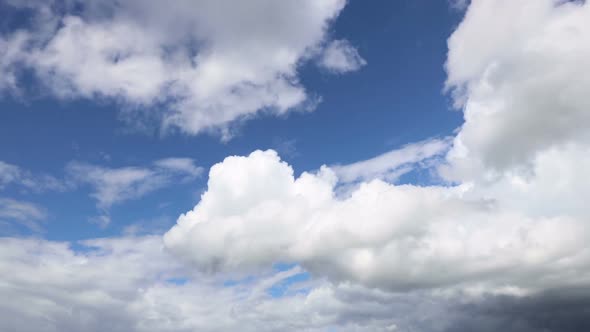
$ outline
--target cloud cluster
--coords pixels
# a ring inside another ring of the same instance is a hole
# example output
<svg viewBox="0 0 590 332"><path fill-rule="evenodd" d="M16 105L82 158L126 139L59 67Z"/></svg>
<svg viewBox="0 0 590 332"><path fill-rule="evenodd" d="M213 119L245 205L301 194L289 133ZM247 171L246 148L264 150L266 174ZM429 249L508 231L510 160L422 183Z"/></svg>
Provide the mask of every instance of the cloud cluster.
<svg viewBox="0 0 590 332"><path fill-rule="evenodd" d="M44 86L60 98L83 97L88 98L105 97L122 101L126 104L151 108L154 112L149 117L161 118L164 128L177 128L186 133L193 134L212 129L226 130L231 122L252 116L263 111L279 115L313 102L298 79L298 66L311 58L323 56L327 28L345 6L345 0L307 1L286 1L258 0L245 3L230 1L176 1L172 4L155 1L84 1L70 0L64 2L42 1L8 2L8 4L34 14L32 25L0 37L0 88L19 90L19 68L31 70ZM364 63L352 45L345 41L338 41L327 45L324 63L340 72L357 69ZM137 121L137 114L127 114Z"/></svg>
<svg viewBox="0 0 590 332"><path fill-rule="evenodd" d="M366 161L295 175L293 169L273 151L256 151L247 156L230 156L210 169L207 189L194 209L179 217L177 224L162 237L132 237L82 242L83 250L74 251L69 244L41 240L0 238L0 297L14 300L0 302L0 328L4 331L38 331L41 325L48 331L281 331L401 331L456 332L464 331L573 332L588 330L590 301L590 210L584 199L590 195L590 142L587 137L590 109L588 93L590 6L587 2L553 1L473 0L449 43L447 85L466 119L453 141L433 140L415 143ZM104 204L141 195L154 186L147 180L160 174L191 174L191 163L178 158L155 163L151 168L109 169L79 164ZM428 186L395 184L396 175L423 162L450 182ZM99 28L103 18L79 16L64 24L74 31ZM318 22L325 25L328 11L333 17L342 5L334 1L332 11L317 10ZM10 182L15 169L4 165L7 174L1 181ZM356 185L343 195L337 187L352 182ZM273 269L276 264L294 266L281 272ZM126 12L104 14L111 20ZM125 63L125 56L118 54L112 60ZM308 272L312 279L295 283ZM121 29L113 23L102 28ZM223 30L232 37L236 29ZM244 277L228 280L228 275ZM108 1L103 9L112 9Z"/></svg>
<svg viewBox="0 0 590 332"><path fill-rule="evenodd" d="M208 188L195 208L179 218L178 224L164 236L167 247L205 271L249 270L280 262L298 262L316 276L325 276L334 282L349 281L386 290L448 289L529 294L557 287L585 287L590 284L590 251L587 244L590 237L590 211L582 198L589 195L590 179L585 171L589 161L590 143L587 138L590 110L587 79L588 43L581 42L590 36L590 6L585 2L560 2L545 0L532 3L513 1L473 1L463 21L449 39L448 84L458 105L463 106L465 119L445 159L437 167L441 175L452 182L445 186L396 185L372 178L387 179L403 160L409 163L441 153L446 146L438 142L422 143L347 167L326 168L294 178L293 170L272 151L257 151L246 157L229 157L210 169ZM335 189L339 182L365 179L346 197L340 197ZM496 13L506 22L498 24Z"/></svg>

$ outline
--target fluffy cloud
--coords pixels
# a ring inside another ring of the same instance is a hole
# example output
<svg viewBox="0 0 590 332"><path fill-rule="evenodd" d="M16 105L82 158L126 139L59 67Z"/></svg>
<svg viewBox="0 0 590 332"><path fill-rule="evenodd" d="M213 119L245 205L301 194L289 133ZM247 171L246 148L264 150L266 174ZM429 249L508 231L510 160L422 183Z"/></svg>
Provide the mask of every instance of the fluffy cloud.
<svg viewBox="0 0 590 332"><path fill-rule="evenodd" d="M326 276L336 281L346 280L391 290L404 290L461 285L468 287L495 287L514 286L526 291L555 287L568 283L575 285L590 281L590 253L585 248L590 231L585 222L588 214L567 213L569 206L556 204L552 214L531 213L523 191L519 201L504 199L504 195L517 196L518 183L513 187L506 185L497 196L482 196L493 193L477 186L464 185L453 187L425 187L389 184L378 180L363 183L347 197L338 197L334 189L338 179L329 168L324 167L316 174L304 173L298 178L294 178L292 168L280 160L274 151L257 151L246 157L229 157L211 168L207 190L195 208L178 219L178 224L165 235L165 243L174 252L192 262L204 271L221 271L260 268L278 262L299 262L315 275ZM558 181L548 172L549 178L536 178L532 184ZM540 273L546 277L534 280L530 277ZM541 168L553 166L542 164Z"/></svg>
<svg viewBox="0 0 590 332"><path fill-rule="evenodd" d="M484 175L489 177L510 168L530 166L529 161L542 151L574 142L588 144L588 129L590 125L590 99L587 92L590 88L590 80L587 74L590 70L590 6L587 2L546 0L534 1L502 1L473 1L469 8L463 21L448 41L449 49L447 64L448 79L447 86L453 90L457 105L463 107L465 122L456 138L449 160L454 165L454 172L448 176L454 179L465 180Z"/></svg>
<svg viewBox="0 0 590 332"><path fill-rule="evenodd" d="M0 87L15 89L18 85L18 68L31 69L45 86L61 98L102 96L122 101L127 104L146 106L163 111L156 114L166 128L178 128L183 132L194 134L214 128L227 130L228 123L265 111L281 115L293 109L304 108L312 101L298 80L297 69L299 64L310 58L325 44L325 31L345 5L345 0L307 1L280 1L258 0L245 3L230 1L177 1L171 5L156 1L92 1L80 2L73 0L60 4L35 1L8 3L35 14L31 26L1 37L0 69L3 75ZM340 71L346 71L363 60L349 44L340 41L327 47L330 58Z"/></svg>
<svg viewBox="0 0 590 332"><path fill-rule="evenodd" d="M92 195L97 201L98 207L102 209L108 209L114 204L131 199L136 199L146 194L171 184L193 180L202 173L202 169L194 164L194 160L187 158L168 158L155 161L152 167L132 167L110 168L79 162L71 162L67 167L68 174L75 182L91 184L94 191Z"/></svg>
<svg viewBox="0 0 590 332"><path fill-rule="evenodd" d="M335 73L344 73L358 70L363 66L367 64L365 60L361 57L355 47L351 45L349 41L345 40L334 40L327 45L318 61L319 66Z"/></svg>

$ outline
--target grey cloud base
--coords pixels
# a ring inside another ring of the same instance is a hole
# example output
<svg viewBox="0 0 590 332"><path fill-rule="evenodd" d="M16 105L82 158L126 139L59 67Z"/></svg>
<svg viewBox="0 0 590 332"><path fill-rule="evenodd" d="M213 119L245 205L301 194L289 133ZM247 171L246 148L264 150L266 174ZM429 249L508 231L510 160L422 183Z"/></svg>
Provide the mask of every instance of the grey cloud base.
<svg viewBox="0 0 590 332"><path fill-rule="evenodd" d="M191 273L164 251L160 237L131 237L84 241L84 251L76 252L69 248L70 244L30 239L0 239L0 269L4 272L0 289L0 297L11 301L0 301L0 330L7 332L79 332L112 331L117 332L262 331L405 331L438 332L487 331L527 332L531 331L564 332L585 331L589 325L590 294L582 289L556 290L531 296L489 295L472 295L456 292L443 294L434 292L390 293L346 283L335 284L320 280L289 284L282 297L272 297L267 290L304 271L297 267L284 271L264 272L254 279L228 286L221 277Z"/></svg>

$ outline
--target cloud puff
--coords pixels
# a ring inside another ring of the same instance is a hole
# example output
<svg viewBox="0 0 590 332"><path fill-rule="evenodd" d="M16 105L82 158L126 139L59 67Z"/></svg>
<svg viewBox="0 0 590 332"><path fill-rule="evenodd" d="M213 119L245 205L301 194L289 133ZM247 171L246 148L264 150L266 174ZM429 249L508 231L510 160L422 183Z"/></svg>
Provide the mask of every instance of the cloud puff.
<svg viewBox="0 0 590 332"><path fill-rule="evenodd" d="M45 87L58 97L108 97L144 109L146 105L155 112L149 116L160 118L165 128L177 128L191 135L214 128L227 129L228 124L264 111L275 114L283 114L312 102L298 79L297 67L325 44L325 31L346 4L344 0L311 1L280 1L258 0L240 4L233 1L177 1L172 5L156 1L79 1L71 0L61 4L37 1L8 3L22 10L35 13L31 25L0 38L0 69L3 77L0 86L13 89L18 86L18 68L31 69ZM332 59L339 59L336 64L340 71L360 58L352 46L340 41L327 47ZM137 121L137 112L128 115Z"/></svg>
<svg viewBox="0 0 590 332"><path fill-rule="evenodd" d="M350 42L346 40L333 40L325 48L318 61L318 65L323 68L336 73L344 73L358 70L367 64L367 63L359 54L356 48L350 44Z"/></svg>
<svg viewBox="0 0 590 332"><path fill-rule="evenodd" d="M465 119L444 162L438 165L439 173L455 184L446 186L392 185L379 180L364 181L346 197L339 197L334 189L339 181L386 177L399 168L400 160L410 163L442 152L446 145L418 144L366 161L332 170L326 167L315 173L304 173L295 179L292 169L272 151L257 151L246 157L229 157L211 169L208 188L195 208L178 219L178 224L165 235L165 243L174 252L206 271L251 269L283 261L300 263L314 275L327 277L334 281L347 280L387 290L412 290L430 288L484 289L488 291L508 288L522 292L536 292L556 287L583 287L590 282L590 253L587 247L590 231L587 222L590 212L581 198L589 195L590 179L584 172L590 150L587 132L590 107L584 67L588 62L588 43L581 43L590 32L590 6L585 2L558 2L546 0L532 3L509 1L473 1L463 21L449 40L448 83L458 105L463 105ZM497 14L505 21L498 23Z"/></svg>

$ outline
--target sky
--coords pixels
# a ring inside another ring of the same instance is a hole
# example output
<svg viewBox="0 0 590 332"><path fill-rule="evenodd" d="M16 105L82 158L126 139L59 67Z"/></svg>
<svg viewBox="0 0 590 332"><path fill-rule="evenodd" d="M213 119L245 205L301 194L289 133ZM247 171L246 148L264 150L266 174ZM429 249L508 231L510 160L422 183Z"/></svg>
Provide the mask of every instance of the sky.
<svg viewBox="0 0 590 332"><path fill-rule="evenodd" d="M542 0L347 0L153 1L127 0L0 0L0 331L52 331L402 331L406 332L519 331L575 332L590 330L590 210L584 199L590 195L590 95L590 6L584 1Z"/></svg>

